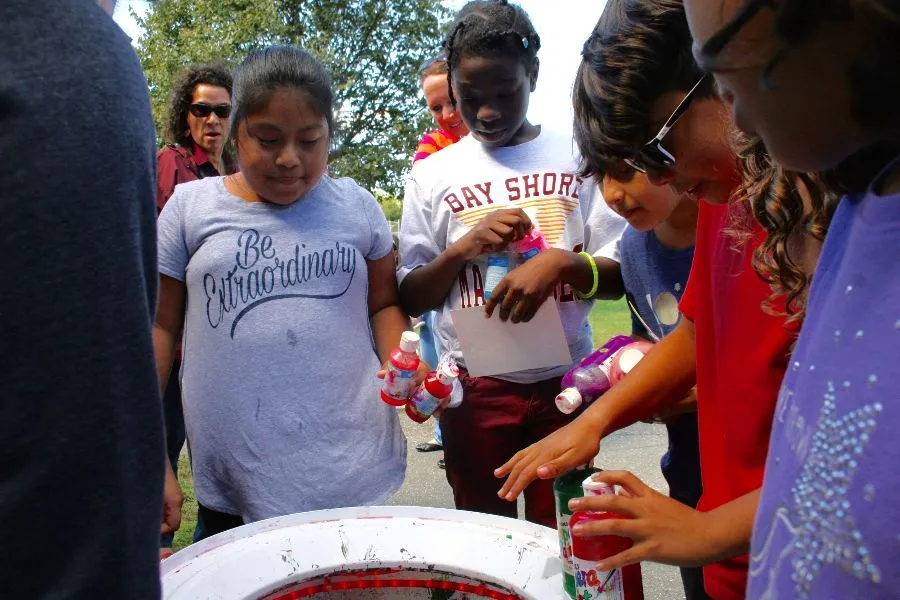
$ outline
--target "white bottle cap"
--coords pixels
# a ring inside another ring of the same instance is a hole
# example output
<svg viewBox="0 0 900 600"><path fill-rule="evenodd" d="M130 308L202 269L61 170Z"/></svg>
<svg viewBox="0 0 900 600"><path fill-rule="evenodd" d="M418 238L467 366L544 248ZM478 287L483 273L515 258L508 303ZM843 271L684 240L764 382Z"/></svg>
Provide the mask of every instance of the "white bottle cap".
<svg viewBox="0 0 900 600"><path fill-rule="evenodd" d="M590 476L583 481L582 485L585 496L615 495L615 489L611 484L593 480L593 476Z"/></svg>
<svg viewBox="0 0 900 600"><path fill-rule="evenodd" d="M571 414L582 404L583 398L576 388L572 387L564 389L560 394L556 396L555 402L558 409L565 414Z"/></svg>
<svg viewBox="0 0 900 600"><path fill-rule="evenodd" d="M620 370L627 375L636 365L639 362L645 357L644 353L637 349L633 348L626 348L621 351L621 354L618 360Z"/></svg>
<svg viewBox="0 0 900 600"><path fill-rule="evenodd" d="M459 369L456 363L452 361L448 361L441 364L437 372L437 376L441 383L445 385L450 385L459 375Z"/></svg>
<svg viewBox="0 0 900 600"><path fill-rule="evenodd" d="M416 352L420 341L420 337L417 333L410 331L404 331L401 337L400 348L405 352Z"/></svg>

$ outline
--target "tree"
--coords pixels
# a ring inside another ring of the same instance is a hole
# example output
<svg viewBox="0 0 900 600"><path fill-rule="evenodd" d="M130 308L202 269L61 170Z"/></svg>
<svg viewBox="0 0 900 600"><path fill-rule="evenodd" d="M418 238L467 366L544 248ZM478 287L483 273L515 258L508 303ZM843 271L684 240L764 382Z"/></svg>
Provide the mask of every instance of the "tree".
<svg viewBox="0 0 900 600"><path fill-rule="evenodd" d="M417 67L438 52L450 13L438 0L235 0L161 0L150 5L144 17L134 16L143 30L137 50L149 84L154 116L160 132L173 78L190 63L218 61L235 66L249 51L275 44L291 44L310 51L324 62L332 76L335 90L337 129L329 165L337 176L350 176L369 189L379 187L394 195L401 193L403 176L409 165L418 138L430 123L418 91Z"/></svg>

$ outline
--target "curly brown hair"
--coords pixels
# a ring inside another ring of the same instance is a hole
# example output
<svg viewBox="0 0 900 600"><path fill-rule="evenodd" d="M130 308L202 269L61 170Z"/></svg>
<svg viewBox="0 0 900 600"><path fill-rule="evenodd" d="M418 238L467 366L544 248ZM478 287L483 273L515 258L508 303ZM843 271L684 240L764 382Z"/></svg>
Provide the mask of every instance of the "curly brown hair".
<svg viewBox="0 0 900 600"><path fill-rule="evenodd" d="M191 144L191 138L187 126L188 111L192 101L194 91L197 85L202 84L217 86L226 89L231 97L233 88L233 80L230 70L222 63L191 65L175 79L170 97L164 133L165 142L174 145L179 145L190 148Z"/></svg>
<svg viewBox="0 0 900 600"><path fill-rule="evenodd" d="M746 199L755 218L766 232L766 237L754 252L754 267L760 277L771 286L772 294L764 305L764 309L773 314L786 314L788 327L800 325L805 314L806 302L812 277L812 266L805 263L803 254L809 242L822 244L840 195L825 185L821 177L815 174L799 173L786 170L770 158L761 140L737 134L735 142L743 181L737 193Z"/></svg>

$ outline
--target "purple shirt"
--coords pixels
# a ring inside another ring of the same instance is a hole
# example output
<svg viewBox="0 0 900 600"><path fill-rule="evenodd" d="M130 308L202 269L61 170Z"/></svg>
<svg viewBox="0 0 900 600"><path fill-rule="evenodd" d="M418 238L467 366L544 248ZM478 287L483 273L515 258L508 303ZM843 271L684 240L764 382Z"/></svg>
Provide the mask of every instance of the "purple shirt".
<svg viewBox="0 0 900 600"><path fill-rule="evenodd" d="M773 424L762 497L753 532L748 599L772 600L838 598L875 600L900 597L900 412L900 195L884 197L870 192L863 197L845 198L837 210L822 252L810 298L808 315L780 392Z"/></svg>

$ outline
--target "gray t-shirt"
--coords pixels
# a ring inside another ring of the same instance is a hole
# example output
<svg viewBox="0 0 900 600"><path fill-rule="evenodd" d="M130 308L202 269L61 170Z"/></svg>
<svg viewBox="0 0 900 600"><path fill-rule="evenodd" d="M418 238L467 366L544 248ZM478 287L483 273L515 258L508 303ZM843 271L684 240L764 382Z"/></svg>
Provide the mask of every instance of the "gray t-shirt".
<svg viewBox="0 0 900 600"><path fill-rule="evenodd" d="M374 349L367 304L368 278L366 261L385 257L393 248L388 223L373 197L350 179L335 180L325 175L315 187L291 206L247 202L227 192L222 178L209 178L177 186L158 220L160 273L186 282L187 296L181 385L197 498L204 506L252 521L295 512L382 502L400 486L405 476L406 444L395 411L380 400L376 375L380 364Z"/></svg>

